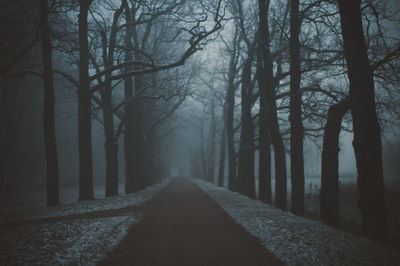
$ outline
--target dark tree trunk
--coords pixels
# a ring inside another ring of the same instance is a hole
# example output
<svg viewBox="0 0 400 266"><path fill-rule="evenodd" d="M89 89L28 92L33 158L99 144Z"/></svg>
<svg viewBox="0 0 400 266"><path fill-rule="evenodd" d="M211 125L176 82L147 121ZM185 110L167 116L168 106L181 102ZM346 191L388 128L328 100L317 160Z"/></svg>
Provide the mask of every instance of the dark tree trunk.
<svg viewBox="0 0 400 266"><path fill-rule="evenodd" d="M106 196L118 195L118 145L114 130L114 118L112 102L112 83L110 81L105 84L103 93L102 93L104 129L105 133L105 142L106 164ZM127 4L123 2L118 10L114 14L109 41L108 48L107 45L106 36L104 36L103 45L103 60L105 68L106 69L112 66L114 62L114 56L116 44L116 38L118 27L118 22L123 11ZM105 76L105 80L110 80L112 74L108 72Z"/></svg>
<svg viewBox="0 0 400 266"><path fill-rule="evenodd" d="M109 140L106 140L105 146L106 154L106 197L116 195L118 194L118 144L114 142L110 144Z"/></svg>
<svg viewBox="0 0 400 266"><path fill-rule="evenodd" d="M92 154L91 118L91 103L90 105L91 96L89 90L90 85L88 69L89 65L88 29L88 20L87 22L89 8L92 2L91 0L79 0L80 7L79 20L79 45L80 49L79 54L80 54L79 69L79 85L78 89L79 103L78 117L79 121L78 127L79 143L79 171L80 175L79 184L79 200L89 200L93 199L93 177Z"/></svg>
<svg viewBox="0 0 400 266"><path fill-rule="evenodd" d="M143 129L143 100L138 100L134 102L133 111L133 118L134 136L135 136L134 140L133 161L132 160L134 176L135 174L137 182L135 190L143 189L146 185L145 172L145 160L144 162L145 154L145 141ZM142 76L135 76L134 80L134 84L135 96L139 93L142 88ZM139 58L134 58L139 61Z"/></svg>
<svg viewBox="0 0 400 266"><path fill-rule="evenodd" d="M59 174L58 159L55 128L55 99L53 78L52 55L52 46L50 38L50 33L48 19L48 4L47 0L41 0L40 3L41 31L42 42L43 62L44 86L45 90L44 107L43 116L44 114L44 127L45 149L46 158L47 204L49 206L59 205Z"/></svg>
<svg viewBox="0 0 400 266"><path fill-rule="evenodd" d="M275 205L282 210L287 210L287 180L286 163L285 150L282 138L279 130L279 126L276 113L274 113L272 119L271 139L274 147L275 171Z"/></svg>
<svg viewBox="0 0 400 266"><path fill-rule="evenodd" d="M103 104L103 114L105 137L105 141L106 167L106 197L116 195L118 194L118 146L114 130L114 120L112 106L112 88L111 84L106 84L104 91L102 94Z"/></svg>
<svg viewBox="0 0 400 266"><path fill-rule="evenodd" d="M300 66L300 47L299 36L301 27L299 17L299 0L291 0L290 23L290 113L289 117L290 125L290 136L291 180L291 211L295 214L300 215L304 215L304 165L303 150L304 130L302 122L302 113L301 106L302 102L300 88L301 77Z"/></svg>
<svg viewBox="0 0 400 266"><path fill-rule="evenodd" d="M111 101L111 99L106 96L108 99L103 109L104 125L105 134L106 138L105 146L106 156L106 197L116 195L118 194L118 145L116 141L114 130L114 122Z"/></svg>
<svg viewBox="0 0 400 266"><path fill-rule="evenodd" d="M273 79L273 68L269 44L270 35L268 27L267 12L269 7L266 1L260 0L259 2L260 16L260 40L259 49L262 49L260 53L263 59L263 66L260 71L265 71L260 73L259 84L263 89L260 90L260 100L262 103L262 116L260 112L260 125L263 124L263 128L260 127L260 130L269 129L270 139L274 149L275 173L275 205L283 210L287 210L287 180L286 165L285 150L279 127L276 104L276 94ZM269 147L266 132L262 131L260 136L261 138L260 148L265 159L264 158L260 158L264 168L261 173L265 176L259 176L267 182L266 190L267 200L269 191L268 187L269 183L268 173L269 169L268 158L268 151Z"/></svg>
<svg viewBox="0 0 400 266"><path fill-rule="evenodd" d="M269 47L269 33L267 17L269 7L265 0L259 0L259 35L257 69L257 77L260 93L259 127L259 200L266 203L270 204L272 201L271 176L270 130L271 126L270 115L268 115L268 100L267 95L268 91L273 90L272 83L273 78L272 75L272 66Z"/></svg>
<svg viewBox="0 0 400 266"><path fill-rule="evenodd" d="M134 138L133 115L133 110L132 103L128 103L125 107L124 118L124 123L125 127L124 134L124 143L125 165L125 193L130 193L135 192L135 188L136 184L135 175L132 163L134 159L133 155L134 153ZM133 82L131 77L125 78L125 99L129 99L133 97Z"/></svg>
<svg viewBox="0 0 400 266"><path fill-rule="evenodd" d="M201 168L201 173L200 178L204 180L206 180L207 170L207 160L206 158L207 154L205 145L204 134L204 121L201 121L200 130L200 156Z"/></svg>
<svg viewBox="0 0 400 266"><path fill-rule="evenodd" d="M196 178L199 179L201 179L201 162L200 153L195 150L194 150L190 152L191 170L191 175Z"/></svg>
<svg viewBox="0 0 400 266"><path fill-rule="evenodd" d="M17 161L16 151L18 127L16 123L21 122L17 120L18 115L17 106L19 93L17 88L7 83L0 91L0 121L3 126L0 129L0 191L2 198L7 198L10 192L8 186L10 182L14 177L14 172L17 166Z"/></svg>
<svg viewBox="0 0 400 266"><path fill-rule="evenodd" d="M155 148L156 150L156 136L154 131L150 131L147 135L146 143L144 152L144 156L145 160L144 159L145 167L144 171L145 173L145 186L151 185L155 183L155 178L157 166Z"/></svg>
<svg viewBox="0 0 400 266"><path fill-rule="evenodd" d="M254 128L251 114L252 102L251 73L252 51L250 51L248 57L244 63L242 75L242 89L241 93L242 97L241 104L241 125L240 140L238 164L238 184L237 191L240 193L255 199L254 161Z"/></svg>
<svg viewBox="0 0 400 266"><path fill-rule="evenodd" d="M358 173L359 205L362 214L363 234L373 239L383 239L387 237L387 228L385 200L385 193L383 176L380 126L377 118L375 102L373 73L369 63L363 30L361 12L361 0L346 1L344 0L338 0L344 46L344 51L347 64L350 87L349 95L350 99L350 108L353 120L353 127L354 135L353 146L354 148Z"/></svg>
<svg viewBox="0 0 400 266"><path fill-rule="evenodd" d="M125 164L125 193L131 193L136 191L137 183L136 176L134 170L133 164L134 158L134 140L135 138L133 116L133 103L128 103L125 105L124 120L125 129L124 132L124 142ZM132 36L131 31L132 26L127 26L125 34L125 45L127 49L125 59L128 63L133 60L132 52L133 48L131 37ZM133 95L133 81L132 77L126 77L124 83L125 81L125 100L132 99ZM126 21L128 25L132 23L129 6L126 6ZM127 72L131 71L131 66L126 66L125 71Z"/></svg>
<svg viewBox="0 0 400 266"><path fill-rule="evenodd" d="M226 132L226 104L224 104L223 109L223 126L221 134L220 147L220 157L218 175L218 183L217 181L218 186L223 187L224 185L225 166L226 158L226 139L227 135Z"/></svg>
<svg viewBox="0 0 400 266"><path fill-rule="evenodd" d="M214 183L215 169L215 162L216 140L216 129L215 108L215 104L213 100L211 102L211 111L210 132L209 137L210 135L209 148L208 152L209 150L207 161L207 171L206 180L211 183Z"/></svg>
<svg viewBox="0 0 400 266"><path fill-rule="evenodd" d="M268 204L272 203L271 171L271 164L270 135L269 133L271 125L270 117L268 115L268 109L266 96L265 89L265 84L260 79L263 79L263 77L259 78L260 95L259 127L259 186L259 193L258 197L260 201Z"/></svg>
<svg viewBox="0 0 400 266"><path fill-rule="evenodd" d="M235 192L237 185L237 164L235 146L234 118L235 98L235 78L238 60L238 49L239 41L238 39L240 35L238 29L235 30L235 35L233 39L233 50L230 56L229 70L228 75L228 82L226 98L226 129L227 139L228 161L228 189Z"/></svg>
<svg viewBox="0 0 400 266"><path fill-rule="evenodd" d="M228 87L227 98L227 126L226 130L227 138L228 160L228 189L232 191L236 190L237 165L236 157L234 130L233 126L234 116L235 94L235 88L232 86Z"/></svg>
<svg viewBox="0 0 400 266"><path fill-rule="evenodd" d="M349 108L349 103L348 98L334 105L329 108L327 120L325 127L323 141L321 175L320 216L322 221L337 228L340 226L339 209L339 178L338 167L339 137L341 129L341 125L343 117Z"/></svg>

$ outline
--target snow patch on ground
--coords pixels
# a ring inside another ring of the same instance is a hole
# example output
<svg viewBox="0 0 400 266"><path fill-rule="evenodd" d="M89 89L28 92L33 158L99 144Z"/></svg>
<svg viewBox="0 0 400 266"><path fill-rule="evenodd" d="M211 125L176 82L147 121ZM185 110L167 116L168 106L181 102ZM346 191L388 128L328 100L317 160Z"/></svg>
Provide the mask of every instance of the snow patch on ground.
<svg viewBox="0 0 400 266"><path fill-rule="evenodd" d="M229 191L228 190L200 180L192 180L214 200L232 217L249 232L259 238L265 247L272 252L283 261L289 265L398 265L400 260L400 256L396 250L365 238L352 234L337 230L320 222L296 216L288 212L284 212L272 206L251 199L238 193Z"/></svg>
<svg viewBox="0 0 400 266"><path fill-rule="evenodd" d="M127 194L122 193L118 195L110 197L92 200L75 202L70 204L60 205L53 207L37 207L33 206L29 208L5 209L0 211L0 224L6 222L16 220L33 219L54 217L72 215L88 213L88 212L101 211L123 208L129 206L137 206L150 199L171 180L166 179L161 182L156 184L135 193Z"/></svg>
<svg viewBox="0 0 400 266"><path fill-rule="evenodd" d="M89 213L96 211L104 211L139 205L150 199L170 181L166 180L161 183L151 186L139 192L128 195L122 195L99 200L80 202L73 204L44 209L32 209L21 214L1 217L2 226L0 228L0 265L30 265L34 264L45 265L77 265L94 265L100 260L122 240L132 225L140 221L140 213L130 212L108 217L96 218L88 218L83 215L73 219L62 220L63 216ZM12 221L22 221L17 217L29 220L47 217L58 217L55 222L15 224Z"/></svg>
<svg viewBox="0 0 400 266"><path fill-rule="evenodd" d="M0 253L1 260L7 265L21 265L44 264L48 265L61 264L73 264L90 265L94 264L98 261L110 250L120 242L127 232L131 225L138 221L136 215L115 217L96 219L75 220L64 222L49 223L37 225L16 227L11 230L1 230Z"/></svg>

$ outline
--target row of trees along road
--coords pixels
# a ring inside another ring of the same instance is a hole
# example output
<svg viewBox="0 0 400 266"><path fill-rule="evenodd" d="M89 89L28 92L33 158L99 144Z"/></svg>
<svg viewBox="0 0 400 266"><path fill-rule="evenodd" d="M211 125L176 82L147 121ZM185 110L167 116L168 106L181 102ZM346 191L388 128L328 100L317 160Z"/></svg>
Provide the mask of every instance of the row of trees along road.
<svg viewBox="0 0 400 266"><path fill-rule="evenodd" d="M321 220L339 228L339 137L341 130L352 131L358 178L359 203L364 235L382 241L387 235L382 157L381 130L394 125L398 115L399 58L400 54L398 8L393 1L363 0L245 0L218 1L182 0L107 0L45 1L12 0L1 3L3 20L14 28L1 27L5 41L1 47L1 81L5 88L1 93L2 123L8 126L1 128L1 183L9 176L10 153L14 148L9 142L15 134L16 92L10 88L25 77L34 75L43 78L43 131L46 160L47 205L57 205L59 201L59 166L56 137L56 116L55 87L60 86L59 79L69 83L77 92L78 153L79 157L79 200L93 200L93 165L92 128L93 120L98 121L104 129L105 169L105 192L108 197L118 193L119 153L122 135L125 166L125 192L132 193L156 182L169 167L168 144L176 128L169 123L187 98L199 102L203 112L190 122L198 129L191 134L195 140L189 150L189 161L192 175L213 182L216 176L219 187L224 185L226 171L228 188L269 204L273 203L283 211L288 208L297 215L304 215L304 137L317 143L322 141L321 206ZM190 59L202 49L213 49L212 56L220 55L221 60L203 60L200 68ZM287 203L287 176L291 179L291 203ZM256 190L256 150L259 156L258 186ZM9 52L11 42L15 46L13 52ZM215 176L215 161L219 166ZM271 186L275 176L275 189Z"/></svg>
<svg viewBox="0 0 400 266"><path fill-rule="evenodd" d="M35 5L21 0L4 3L3 17L9 24L18 23L27 29L38 28L33 34L26 34L22 42L22 36L15 36L10 32L3 32L10 42L21 43L21 48L9 58L5 56L1 68L2 80L17 80L32 75L43 78L45 91L44 96L44 120L43 128L46 154L47 196L47 204L50 206L59 204L59 174L55 130L55 106L54 78L60 76L76 87L78 99L79 200L93 200L93 185L92 122L94 118L104 127L106 163L106 197L118 194L118 143L120 135L124 135L124 142L126 182L125 189L127 193L135 192L157 181L161 175L160 170L169 168L163 166L165 159L163 145L167 125L164 123L179 107L190 92L190 74L176 69L182 65L208 42L220 30L224 7L222 1L209 2L176 0L172 1L135 1L131 0L111 1L94 1L90 0L68 1L41 1ZM52 57L54 53L63 60L64 66L73 66L53 69ZM23 20L13 21L11 14L29 14L32 18L28 23ZM42 47L42 63L38 63L31 55L37 47ZM2 107L12 106L13 97L2 98ZM8 129L2 137L2 145L6 143L8 134L12 135ZM5 158L2 163L8 158L5 151Z"/></svg>
<svg viewBox="0 0 400 266"><path fill-rule="evenodd" d="M287 210L287 156L290 160L291 194L291 212L300 215L304 215L304 137L318 143L322 141L322 164L320 206L321 219L332 226L340 227L339 210L339 136L342 129L354 133L353 145L358 175L359 207L362 215L363 234L374 239L384 240L387 235L384 186L381 147L381 127L389 130L398 120L398 109L394 106L398 98L398 75L400 51L398 29L399 23L397 6L391 2L384 3L377 1L324 1L320 0L306 1L242 1L234 0L226 4L230 20L227 27L229 33L221 35L219 42L224 48L220 52L224 62L207 73L217 81L209 82L206 87L221 104L219 117L220 157L217 185L224 186L225 160L227 156L227 187L255 199L257 193L258 199L267 203L273 203L282 210ZM200 148L191 152L192 174L214 182L213 175L195 165L199 159L208 156L212 139L204 140L205 131L211 132L214 127L211 117L211 103L202 102L206 114L199 118L202 122ZM259 154L258 194L255 190L255 151ZM272 199L271 169L275 170L275 200ZM208 119L210 126L203 126ZM275 163L272 169L272 157Z"/></svg>

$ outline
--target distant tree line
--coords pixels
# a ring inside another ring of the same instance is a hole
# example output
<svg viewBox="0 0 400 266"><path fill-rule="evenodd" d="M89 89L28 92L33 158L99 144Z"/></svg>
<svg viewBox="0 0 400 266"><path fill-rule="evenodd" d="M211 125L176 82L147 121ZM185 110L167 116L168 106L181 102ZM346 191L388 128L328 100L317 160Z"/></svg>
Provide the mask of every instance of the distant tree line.
<svg viewBox="0 0 400 266"><path fill-rule="evenodd" d="M59 204L59 163L57 149L55 117L55 78L61 77L77 90L78 114L79 200L93 200L93 173L92 120L97 120L104 128L105 142L105 196L118 195L118 145L120 136L124 136L125 174L125 193L135 192L157 181L169 172L167 149L165 144L170 128L167 122L191 92L190 80L194 70L189 67L178 69L194 54L210 41L212 36L221 29L224 8L222 1L204 3L200 1L140 1L132 0L110 1L65 1L61 0L32 2L20 0L3 2L2 18L10 25L18 28L18 33L3 27L3 36L9 42L2 45L2 55L1 76L5 86L2 99L2 121L9 124L2 129L2 168L2 181L11 176L7 173L9 154L16 148L8 144L15 135L12 112L18 109L15 105L16 90L5 84L10 80L16 81L34 75L43 79L44 92L43 111L43 126L46 167L47 204L51 206ZM64 66L54 68L53 54L63 59ZM37 50L42 52L39 56L31 57Z"/></svg>

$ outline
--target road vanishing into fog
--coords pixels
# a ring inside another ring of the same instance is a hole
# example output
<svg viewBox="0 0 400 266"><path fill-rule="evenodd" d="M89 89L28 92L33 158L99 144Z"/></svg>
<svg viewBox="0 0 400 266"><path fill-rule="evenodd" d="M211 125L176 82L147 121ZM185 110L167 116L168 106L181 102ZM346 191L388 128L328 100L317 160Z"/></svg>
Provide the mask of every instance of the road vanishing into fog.
<svg viewBox="0 0 400 266"><path fill-rule="evenodd" d="M247 232L229 216L204 192L191 182L189 178L176 178L152 199L143 206L141 221L133 226L123 241L109 253L107 257L100 261L99 265L176 265L282 265L284 264L270 252L264 248L258 239Z"/></svg>

